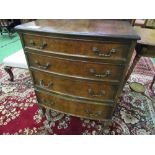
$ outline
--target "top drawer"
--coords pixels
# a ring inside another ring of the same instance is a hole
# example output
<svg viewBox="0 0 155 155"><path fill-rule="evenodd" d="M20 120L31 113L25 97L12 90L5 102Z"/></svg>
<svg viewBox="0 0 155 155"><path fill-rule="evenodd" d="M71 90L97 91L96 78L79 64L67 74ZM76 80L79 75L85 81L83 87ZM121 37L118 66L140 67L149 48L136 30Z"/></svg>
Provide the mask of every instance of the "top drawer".
<svg viewBox="0 0 155 155"><path fill-rule="evenodd" d="M58 53L63 53L71 55L78 55L84 57L90 57L99 58L116 60L120 60L125 61L127 57L130 44L126 42L120 42L102 41L98 41L82 40L62 38L55 38L40 36L38 34L38 36L27 34L23 34L23 38L25 46L29 48L33 48L38 49L50 51Z"/></svg>

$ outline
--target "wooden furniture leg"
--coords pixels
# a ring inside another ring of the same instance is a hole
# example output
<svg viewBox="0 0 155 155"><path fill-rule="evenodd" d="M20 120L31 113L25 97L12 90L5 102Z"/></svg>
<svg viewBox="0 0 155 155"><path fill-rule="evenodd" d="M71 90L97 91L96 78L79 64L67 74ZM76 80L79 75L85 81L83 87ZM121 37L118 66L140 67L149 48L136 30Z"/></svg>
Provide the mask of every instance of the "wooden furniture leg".
<svg viewBox="0 0 155 155"><path fill-rule="evenodd" d="M153 85L155 81L155 74L152 81L152 82L150 86L150 88L153 92Z"/></svg>
<svg viewBox="0 0 155 155"><path fill-rule="evenodd" d="M13 81L14 80L14 76L12 70L11 71L12 67L6 66L4 68L7 73L9 74L10 78L7 80Z"/></svg>
<svg viewBox="0 0 155 155"><path fill-rule="evenodd" d="M44 116L46 112L46 108L45 107L41 107L41 109L43 113Z"/></svg>
<svg viewBox="0 0 155 155"><path fill-rule="evenodd" d="M41 110L43 115L47 114L46 113L46 108L45 107L38 104L40 110Z"/></svg>
<svg viewBox="0 0 155 155"><path fill-rule="evenodd" d="M140 60L141 56L142 55L136 54L135 58L134 59L132 64L129 69L125 79L124 84L126 83L134 69L139 60Z"/></svg>

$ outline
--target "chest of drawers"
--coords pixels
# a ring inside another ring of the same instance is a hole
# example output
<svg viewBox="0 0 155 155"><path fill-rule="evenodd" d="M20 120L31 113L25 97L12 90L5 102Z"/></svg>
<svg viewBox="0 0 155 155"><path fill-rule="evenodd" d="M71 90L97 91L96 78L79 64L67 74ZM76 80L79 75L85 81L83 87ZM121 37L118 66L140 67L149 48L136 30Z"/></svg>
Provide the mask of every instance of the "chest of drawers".
<svg viewBox="0 0 155 155"><path fill-rule="evenodd" d="M118 98L124 85L124 81L132 54L137 40L139 37L134 31L128 22L115 20L36 20L36 21L17 26L16 29L20 35L30 72L33 82L39 106L40 105L46 108L50 108L57 111L67 113L71 115L81 117L98 120L111 120L113 112L117 104Z"/></svg>

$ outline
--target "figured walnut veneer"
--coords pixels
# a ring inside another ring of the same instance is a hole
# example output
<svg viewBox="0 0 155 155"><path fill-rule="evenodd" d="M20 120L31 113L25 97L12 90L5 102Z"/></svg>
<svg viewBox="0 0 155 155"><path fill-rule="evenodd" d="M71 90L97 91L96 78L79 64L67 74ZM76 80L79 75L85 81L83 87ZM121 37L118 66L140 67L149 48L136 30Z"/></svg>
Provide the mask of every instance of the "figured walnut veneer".
<svg viewBox="0 0 155 155"><path fill-rule="evenodd" d="M38 20L17 26L16 29L20 35L28 64L34 85L37 98L38 104L44 107L76 116L92 119L101 120L111 120L113 112L115 108L121 92L124 85L124 81L132 54L137 40L139 37L135 32L127 21L111 20Z"/></svg>

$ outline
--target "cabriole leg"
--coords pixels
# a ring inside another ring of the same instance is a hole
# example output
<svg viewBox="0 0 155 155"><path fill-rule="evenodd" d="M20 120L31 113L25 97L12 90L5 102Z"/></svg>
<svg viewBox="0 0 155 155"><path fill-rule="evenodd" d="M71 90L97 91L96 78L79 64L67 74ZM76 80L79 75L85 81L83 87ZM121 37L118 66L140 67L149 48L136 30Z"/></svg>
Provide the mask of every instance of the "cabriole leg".
<svg viewBox="0 0 155 155"><path fill-rule="evenodd" d="M7 80L13 81L14 80L14 76L12 70L11 71L12 67L6 66L4 68L7 73L9 74L10 78Z"/></svg>

